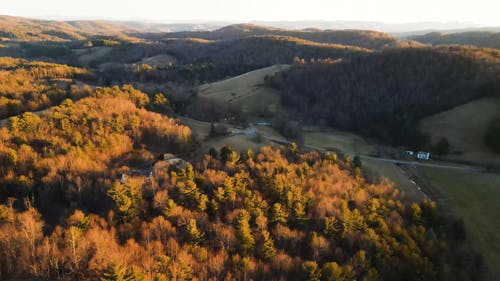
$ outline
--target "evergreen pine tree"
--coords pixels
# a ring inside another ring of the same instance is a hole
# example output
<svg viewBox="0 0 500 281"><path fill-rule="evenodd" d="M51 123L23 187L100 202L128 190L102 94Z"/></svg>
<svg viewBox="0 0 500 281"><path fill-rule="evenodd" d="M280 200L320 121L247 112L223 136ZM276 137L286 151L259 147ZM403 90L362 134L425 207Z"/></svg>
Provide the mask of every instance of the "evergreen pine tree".
<svg viewBox="0 0 500 281"><path fill-rule="evenodd" d="M271 211L270 218L270 222L274 224L280 224L278 223L285 224L287 220L287 214L283 207L280 203L275 203L272 208Z"/></svg>
<svg viewBox="0 0 500 281"><path fill-rule="evenodd" d="M133 270L128 269L126 266L122 265L118 265L114 263L110 263L107 267L102 273L100 279L100 281L137 281L141 279L135 279Z"/></svg>
<svg viewBox="0 0 500 281"><path fill-rule="evenodd" d="M205 233L199 230L196 224L196 220L194 219L190 219L187 225L187 232L189 236L191 244L193 245L197 245L204 239Z"/></svg>
<svg viewBox="0 0 500 281"><path fill-rule="evenodd" d="M263 239L264 241L262 247L262 258L267 261L271 260L275 255L276 254L276 250L274 246L274 242L270 234L267 230L264 230L262 234L263 235Z"/></svg>
<svg viewBox="0 0 500 281"><path fill-rule="evenodd" d="M238 215L236 219L236 227L235 225L237 237L240 243L240 249L243 255L247 254L249 252L253 249L255 242L254 238L251 232L250 223L249 225L250 216L246 210L242 210Z"/></svg>

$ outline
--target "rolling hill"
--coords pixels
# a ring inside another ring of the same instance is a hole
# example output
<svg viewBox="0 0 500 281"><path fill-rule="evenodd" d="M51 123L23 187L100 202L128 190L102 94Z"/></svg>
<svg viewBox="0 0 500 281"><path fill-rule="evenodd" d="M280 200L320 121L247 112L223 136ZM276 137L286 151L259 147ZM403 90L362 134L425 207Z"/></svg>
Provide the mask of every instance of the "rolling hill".
<svg viewBox="0 0 500 281"><path fill-rule="evenodd" d="M450 145L450 154L446 156L446 160L464 161L478 163L500 165L500 160L497 154L490 150L485 144L484 139L489 123L494 120L500 118L500 98L486 97L456 107L454 108L422 119L419 125L422 131L429 135L432 143L436 143L440 138L446 138Z"/></svg>
<svg viewBox="0 0 500 281"><path fill-rule="evenodd" d="M214 29L221 24L174 24L148 23L129 21L84 20L72 20L68 21L46 20L33 19L4 15L0 15L0 40L33 41L63 41L82 40L90 38L97 35L120 36L125 37L130 33L141 32L172 32L182 30L197 30L201 29L206 30Z"/></svg>
<svg viewBox="0 0 500 281"><path fill-rule="evenodd" d="M242 112L249 115L254 116L274 115L281 110L280 99L279 93L275 90L265 86L265 80L266 76L274 75L278 72L287 70L290 66L288 65L277 65L249 72L242 75L221 81L205 84L198 87L198 98L207 99L215 101L220 104L228 104L235 105L241 108Z"/></svg>
<svg viewBox="0 0 500 281"><path fill-rule="evenodd" d="M171 38L199 38L209 40L232 40L255 36L263 36L267 35L278 36L293 37L318 43L348 45L371 49L379 49L401 45L419 46L419 43L398 39L388 34L380 32L365 30L318 30L314 29L298 30L289 30L249 24L238 24L236 25L231 25L212 31L185 32L163 33L158 33L132 34L135 36L147 39L156 40Z"/></svg>
<svg viewBox="0 0 500 281"><path fill-rule="evenodd" d="M240 75L247 72L279 64L291 64L296 56L308 60L322 58L346 58L372 52L370 49L343 45L318 43L293 37L277 36L254 36L239 39L222 41L210 41L203 39L188 38L184 39L167 39L161 42L133 44L122 48L113 48L113 52L101 60L94 62L95 65L112 62L119 62L114 71L103 71L100 75L109 81L130 81L126 79L141 79L145 81L173 81L191 83L205 83ZM144 58L153 57L159 55L167 55L172 58L172 66L162 67L142 67L138 65L133 69L122 64L140 63Z"/></svg>
<svg viewBox="0 0 500 281"><path fill-rule="evenodd" d="M296 64L291 70L281 77L282 101L297 117L309 122L324 122L340 129L353 131L396 144L422 145L425 141L416 128L416 121L424 117L444 111L484 96L498 94L500 87L500 52L493 49L481 49L461 47L440 47L442 48L396 49L372 53L346 60Z"/></svg>
<svg viewBox="0 0 500 281"><path fill-rule="evenodd" d="M447 33L434 32L423 35L415 36L409 38L412 40L414 40L422 43L435 45L444 44L449 44L471 45L479 47L494 48L500 49L500 32L478 31L471 31L467 32L462 32L446 34Z"/></svg>
<svg viewBox="0 0 500 281"><path fill-rule="evenodd" d="M61 21L41 20L23 18L8 16L0 16L0 37L4 40L37 41L60 41L83 40L92 35L124 35L124 31L133 31L133 29L124 25L102 21L69 21L65 22Z"/></svg>

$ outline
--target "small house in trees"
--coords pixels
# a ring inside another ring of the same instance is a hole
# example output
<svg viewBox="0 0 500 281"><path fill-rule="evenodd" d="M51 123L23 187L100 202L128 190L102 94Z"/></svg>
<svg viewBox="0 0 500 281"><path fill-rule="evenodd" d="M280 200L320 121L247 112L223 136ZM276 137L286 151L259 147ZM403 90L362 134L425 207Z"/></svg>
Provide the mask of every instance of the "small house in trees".
<svg viewBox="0 0 500 281"><path fill-rule="evenodd" d="M428 152L419 151L417 154L417 158L420 160L429 160L430 158L430 153Z"/></svg>
<svg viewBox="0 0 500 281"><path fill-rule="evenodd" d="M176 157L174 154L168 153L164 153L160 158L161 160L165 160L165 161L173 158L177 158Z"/></svg>
<svg viewBox="0 0 500 281"><path fill-rule="evenodd" d="M159 160L161 160L153 165L153 166L157 166L155 165L159 163L164 163L171 167L178 169L184 169L186 166L187 162L173 154L169 153L165 153L161 155L160 154Z"/></svg>
<svg viewBox="0 0 500 281"><path fill-rule="evenodd" d="M121 184L125 184L127 181L127 177L124 173L123 175L122 173L120 181Z"/></svg>
<svg viewBox="0 0 500 281"><path fill-rule="evenodd" d="M184 160L180 158L171 158L165 161L169 164L169 165L174 167L179 170L184 169L186 168L187 164L188 163Z"/></svg>

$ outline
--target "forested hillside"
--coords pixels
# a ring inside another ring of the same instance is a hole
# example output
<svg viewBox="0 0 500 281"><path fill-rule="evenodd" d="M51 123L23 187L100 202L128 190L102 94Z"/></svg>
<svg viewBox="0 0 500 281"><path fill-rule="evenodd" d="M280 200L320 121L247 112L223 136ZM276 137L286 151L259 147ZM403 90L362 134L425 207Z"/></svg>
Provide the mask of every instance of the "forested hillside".
<svg viewBox="0 0 500 281"><path fill-rule="evenodd" d="M241 74L253 70L277 64L287 64L292 63L295 56L307 58L343 58L372 51L363 48L331 44L322 44L291 37L273 36L257 36L237 40L219 41L211 41L191 39L173 40L166 40L161 44L139 44L132 46L115 48L105 60L112 60L116 58L126 59L136 55L140 59L142 54L154 55L167 53L175 58L177 62L167 66L152 66L145 64L123 65L116 64L107 66L106 71L102 71L101 78L113 81L128 81L132 80L147 81L175 81L196 82L211 81Z"/></svg>
<svg viewBox="0 0 500 281"><path fill-rule="evenodd" d="M429 33L424 35L409 37L413 40L424 43L429 44L437 45L444 44L452 44L471 45L479 47L491 48L495 48L500 49L500 32L488 32L472 31L470 32L461 32L457 33L445 34L437 32Z"/></svg>
<svg viewBox="0 0 500 281"><path fill-rule="evenodd" d="M40 117L30 112L10 118L8 128L1 128L0 155L0 197L4 201L11 197L20 198L33 198L37 207L45 214L49 213L56 220L61 213L56 207L60 204L66 206L76 204L87 210L102 212L105 204L106 183L116 177L116 166L134 151L142 149L155 151L186 152L194 148L190 129L179 124L174 120L141 108L150 102L148 96L128 86L120 88L99 88L88 97L75 102L69 99L45 112Z"/></svg>
<svg viewBox="0 0 500 281"><path fill-rule="evenodd" d="M325 60L314 63L299 60L291 71L274 80L283 91L282 102L292 110L292 115L307 122L321 122L346 130L351 130L395 144L402 143L420 145L425 141L416 130L416 121L425 116L445 110L482 96L499 94L500 88L500 53L493 49L479 49L463 47L442 47L438 48L397 49L378 52L340 61Z"/></svg>
<svg viewBox="0 0 500 281"><path fill-rule="evenodd" d="M84 95L84 90L80 89L74 85L74 79L90 79L91 75L88 70L63 65L25 60L6 57L0 58L0 119L19 114L26 111L35 111L47 108L52 105L56 105L66 98L71 98L75 99Z"/></svg>
<svg viewBox="0 0 500 281"><path fill-rule="evenodd" d="M88 36L103 35L115 35L123 36L140 32L163 32L195 30L206 30L218 28L221 24L211 23L159 23L147 22L125 21L101 20L70 20L66 21L46 20L33 19L3 15L0 15L0 40L27 41L55 41L60 42L86 39Z"/></svg>
<svg viewBox="0 0 500 281"><path fill-rule="evenodd" d="M57 42L83 40L90 36L99 34L116 35L124 35L126 31L132 31L136 30L123 24L100 21L61 21L39 20L1 15L0 18L0 39L20 41L53 41Z"/></svg>
<svg viewBox="0 0 500 281"><path fill-rule="evenodd" d="M56 162L43 156L26 143L14 163L1 167L13 179L20 173L18 186L11 186L10 190L31 192L31 181L43 180L37 189L56 189L60 196L73 203L69 208L61 209L52 203L49 208L64 215L56 227L46 222L35 206L44 205L46 197L35 196L25 200L12 198L0 205L0 253L3 258L0 269L1 277L70 280L253 280L474 280L482 276L481 261L464 242L463 227L442 217L435 203L427 201L406 205L401 202L398 191L388 182L368 183L362 178L359 163L350 159L340 160L333 154L320 155L316 152L299 154L294 147L276 150L268 147L256 154L250 151L240 154L226 147L219 152L213 151L193 167L189 164L184 170L172 170L160 163L155 165L152 177L131 177L121 181L114 180L102 165L106 160L125 152L133 145L125 135L116 132L104 142L82 147L85 151L105 152L98 147L107 146L106 155L90 154L84 158L72 148L62 157L71 163L68 168L79 170L78 174L52 167ZM11 130L3 142L12 147L12 138L30 137L32 132ZM89 198L82 195L90 193L104 216L100 216L86 212ZM51 111L46 118L58 122L54 118L72 107L70 103ZM102 128L106 133L117 129L111 123L102 122ZM88 99L77 104L76 110L85 108L93 99ZM130 102L123 101L116 108L134 108ZM95 157L92 166L84 163ZM103 178L97 182L91 181L98 175ZM105 97L100 104L112 102ZM131 115L118 114L127 120ZM2 161L14 161L12 156ZM38 170L30 170L34 163Z"/></svg>
<svg viewBox="0 0 500 281"><path fill-rule="evenodd" d="M156 40L171 38L197 38L209 40L232 40L255 36L277 36L294 37L319 43L337 44L355 46L372 49L381 49L387 47L395 46L405 40L400 40L388 34L380 32L365 30L288 30L248 24L238 24L224 27L220 29L212 31L200 31L164 33L142 33L133 35L142 38ZM410 41L405 44L412 44Z"/></svg>

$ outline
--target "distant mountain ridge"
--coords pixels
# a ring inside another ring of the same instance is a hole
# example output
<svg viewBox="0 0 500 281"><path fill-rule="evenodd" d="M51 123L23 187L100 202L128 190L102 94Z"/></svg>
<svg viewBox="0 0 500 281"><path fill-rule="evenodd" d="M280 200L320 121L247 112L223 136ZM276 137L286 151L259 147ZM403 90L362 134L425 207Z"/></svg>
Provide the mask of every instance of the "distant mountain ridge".
<svg viewBox="0 0 500 281"><path fill-rule="evenodd" d="M410 37L410 39L421 42L427 44L437 45L442 44L454 44L471 45L479 47L483 47L500 49L500 32L475 31L475 32L470 31L468 32L464 32L448 34L443 33L439 32L434 32L423 35Z"/></svg>
<svg viewBox="0 0 500 281"><path fill-rule="evenodd" d="M392 24L377 22L347 21L298 21L288 22L284 21L268 22L258 21L240 24L231 24L223 22L165 23L133 21L91 20L70 20L62 21L24 18L4 15L0 15L0 40L39 41L61 41L84 40L96 35L133 36L146 39L159 40L167 38L198 38L208 40L230 40L244 38L250 36L273 35L295 37L320 43L352 45L365 48L378 49L390 47L420 46L416 41L426 44L464 44L498 48L498 34L489 34L493 32L500 32L500 27L483 27L473 23L463 22L442 23L430 22L399 24Z"/></svg>
<svg viewBox="0 0 500 281"><path fill-rule="evenodd" d="M172 24L152 23L128 21L85 20L79 20L61 21L49 20L31 19L4 15L0 15L0 39L7 40L40 41L55 41L82 40L91 35L125 35L129 33L146 32L174 32L184 30L212 30L220 27L220 25L214 24L186 23L188 24Z"/></svg>
<svg viewBox="0 0 500 281"><path fill-rule="evenodd" d="M249 24L237 24L225 26L211 31L199 31L199 29L207 29L217 27L213 26L194 24L162 24L131 22L115 22L82 20L66 21L38 20L7 16L0 16L0 40L36 41L61 41L88 40L91 36L100 35L129 36L157 41L170 38L196 38L208 40L231 40L240 39L252 36L268 36L266 35L293 37L318 43L348 45L372 49L380 49L388 47L417 46L421 44L411 41L397 38L389 34L376 31L364 30L322 30L310 28L302 30L292 30Z"/></svg>
<svg viewBox="0 0 500 281"><path fill-rule="evenodd" d="M397 33L414 32L425 30L438 30L443 31L447 30L470 29L483 27L483 26L470 22L420 22L398 23L388 23L372 21L359 21L339 20L335 21L319 20L312 20L308 21L254 21L250 23L287 29L305 29L309 28L326 29L354 29L371 30L393 34Z"/></svg>
<svg viewBox="0 0 500 281"><path fill-rule="evenodd" d="M409 46L417 46L421 45L418 43L400 39L388 34L380 32L367 30L319 30L315 29L295 30L290 30L252 24L234 24L212 31L188 31L168 33L138 33L129 35L145 39L158 40L172 38L198 38L208 40L234 40L254 36L264 36L268 35L279 36L293 37L318 43L348 45L372 49L380 49L388 47Z"/></svg>

